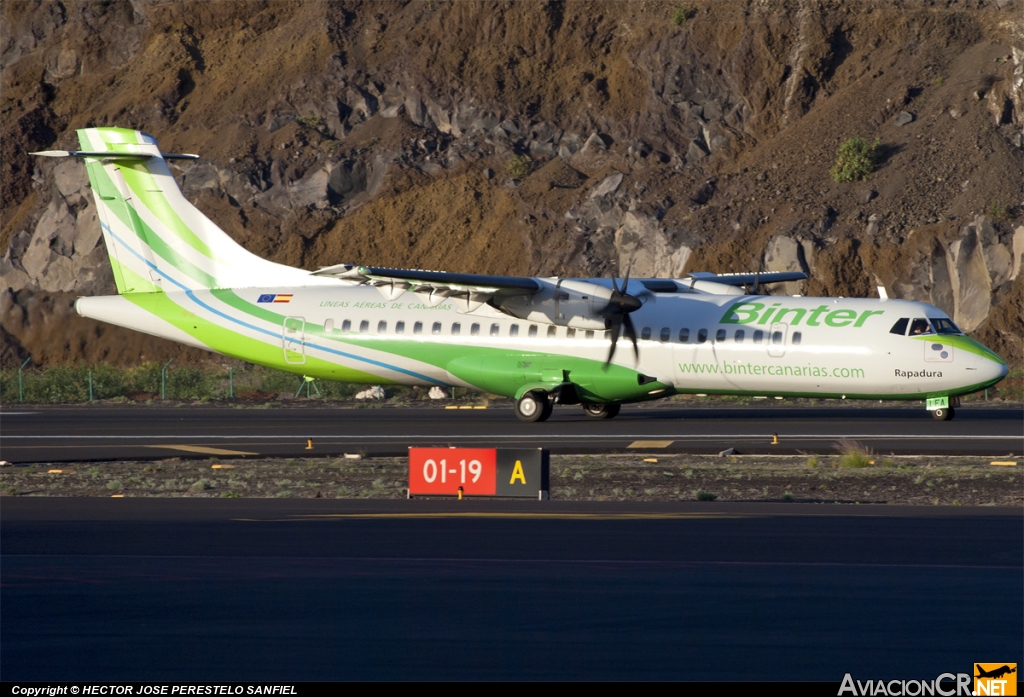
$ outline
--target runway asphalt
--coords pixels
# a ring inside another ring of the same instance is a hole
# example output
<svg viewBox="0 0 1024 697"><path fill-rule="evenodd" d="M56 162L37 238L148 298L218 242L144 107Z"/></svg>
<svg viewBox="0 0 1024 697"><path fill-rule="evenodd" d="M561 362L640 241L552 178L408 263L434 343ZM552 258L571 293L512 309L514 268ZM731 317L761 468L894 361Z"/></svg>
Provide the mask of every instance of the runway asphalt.
<svg viewBox="0 0 1024 697"><path fill-rule="evenodd" d="M399 408L234 408L199 406L163 407L5 407L1 412L0 459L15 463L159 458L177 456L334 456L359 452L372 455L403 455L409 446L544 447L556 453L611 452L633 450L672 452L715 453L732 447L742 454L832 453L839 439L852 439L881 454L1024 455L1024 432L1021 408L971 406L958 409L954 421L936 423L924 409L867 406L812 408L775 405L762 407L656 408L627 407L612 421L591 421L577 407L559 407L548 422L529 424L516 421L510 407L489 409Z"/></svg>
<svg viewBox="0 0 1024 697"><path fill-rule="evenodd" d="M408 501L4 498L0 513L0 575L3 615L0 627L0 661L4 681L48 680L263 681L386 679L411 680L593 679L604 680L819 680L837 684L848 671L858 680L933 679L942 672L967 673L977 661L1024 662L1024 517L1018 509L697 503L650 504L416 500Z"/></svg>

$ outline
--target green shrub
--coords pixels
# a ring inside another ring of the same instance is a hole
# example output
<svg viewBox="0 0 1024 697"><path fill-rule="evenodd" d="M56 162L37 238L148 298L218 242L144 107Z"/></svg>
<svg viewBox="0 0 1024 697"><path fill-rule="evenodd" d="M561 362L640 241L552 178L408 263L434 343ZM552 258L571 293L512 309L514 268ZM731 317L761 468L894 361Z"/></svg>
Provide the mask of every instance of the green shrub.
<svg viewBox="0 0 1024 697"><path fill-rule="evenodd" d="M519 179L526 177L532 170L533 163L530 157L526 155L515 155L510 159L506 165L506 172L514 178Z"/></svg>
<svg viewBox="0 0 1024 697"><path fill-rule="evenodd" d="M836 161L830 173L834 180L838 182L846 182L864 179L873 172L880 155L880 138L876 138L873 143L869 144L862 138L856 136L845 141L839 148Z"/></svg>
<svg viewBox="0 0 1024 697"><path fill-rule="evenodd" d="M296 120L300 125L311 130L318 131L322 131L325 127L325 122L321 117L313 112L309 112L304 115L296 117Z"/></svg>
<svg viewBox="0 0 1024 697"><path fill-rule="evenodd" d="M685 25L688 19L692 16L690 10L684 6L679 6L673 11L672 18L673 23L677 26L681 26Z"/></svg>
<svg viewBox="0 0 1024 697"><path fill-rule="evenodd" d="M717 495L713 493L703 490L698 490L695 495L698 501L713 501L717 499Z"/></svg>
<svg viewBox="0 0 1024 697"><path fill-rule="evenodd" d="M1004 220L1010 217L1008 208L995 200L991 200L986 209L986 214L990 217L999 220Z"/></svg>

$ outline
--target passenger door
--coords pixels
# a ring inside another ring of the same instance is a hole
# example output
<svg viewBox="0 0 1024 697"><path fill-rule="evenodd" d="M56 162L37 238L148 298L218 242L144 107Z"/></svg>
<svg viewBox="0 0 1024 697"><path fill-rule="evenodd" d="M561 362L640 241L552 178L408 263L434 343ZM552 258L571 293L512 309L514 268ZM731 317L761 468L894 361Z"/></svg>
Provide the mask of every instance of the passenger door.
<svg viewBox="0 0 1024 697"><path fill-rule="evenodd" d="M306 360L304 349L304 318L300 317L285 317L282 327L282 342L285 362L289 364L304 364Z"/></svg>
<svg viewBox="0 0 1024 697"><path fill-rule="evenodd" d="M788 324L784 323L773 323L768 334L767 341L767 347L769 356L779 358L784 356L788 339Z"/></svg>

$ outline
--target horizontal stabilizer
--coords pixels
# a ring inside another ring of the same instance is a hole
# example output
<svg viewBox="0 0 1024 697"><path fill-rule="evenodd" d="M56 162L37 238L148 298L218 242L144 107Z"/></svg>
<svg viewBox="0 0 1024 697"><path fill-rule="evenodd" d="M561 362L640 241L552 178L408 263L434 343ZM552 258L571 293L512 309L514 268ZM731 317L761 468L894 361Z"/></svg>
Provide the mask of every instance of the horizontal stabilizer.
<svg viewBox="0 0 1024 697"><path fill-rule="evenodd" d="M108 151L81 151L51 150L29 153L33 155L45 157L74 157L78 158L93 157L101 158L145 160L157 156L150 153L128 153ZM159 155L164 159L200 159L200 156L195 154L183 154L168 153Z"/></svg>
<svg viewBox="0 0 1024 697"><path fill-rule="evenodd" d="M808 278L807 274L800 272L775 272L732 274L715 274L707 272L698 272L689 274L690 277L722 284L736 286L747 286L756 283L761 284L785 282L804 280Z"/></svg>

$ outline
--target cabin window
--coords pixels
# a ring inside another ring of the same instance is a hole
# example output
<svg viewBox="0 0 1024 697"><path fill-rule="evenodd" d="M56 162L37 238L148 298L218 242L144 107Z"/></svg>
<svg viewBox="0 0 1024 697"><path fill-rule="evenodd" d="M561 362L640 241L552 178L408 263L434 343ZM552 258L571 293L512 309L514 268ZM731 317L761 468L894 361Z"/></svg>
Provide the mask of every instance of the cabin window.
<svg viewBox="0 0 1024 697"><path fill-rule="evenodd" d="M783 331L774 331L772 334L772 344L778 345L783 343Z"/></svg>
<svg viewBox="0 0 1024 697"><path fill-rule="evenodd" d="M666 327L662 327L660 334L660 338L659 336L661 342L669 342L671 334L670 328Z"/></svg>
<svg viewBox="0 0 1024 697"><path fill-rule="evenodd" d="M395 328L396 334L404 334L405 326L405 321L397 321Z"/></svg>
<svg viewBox="0 0 1024 697"><path fill-rule="evenodd" d="M343 333L348 333L351 329L351 321L347 319L342 322L342 327L341 329Z"/></svg>
<svg viewBox="0 0 1024 697"><path fill-rule="evenodd" d="M909 322L909 318L900 318L893 326L890 331L890 333L900 335L902 336L906 334Z"/></svg>
<svg viewBox="0 0 1024 697"><path fill-rule="evenodd" d="M387 321L379 321L377 328L377 333L382 334L386 333L387 329Z"/></svg>
<svg viewBox="0 0 1024 697"><path fill-rule="evenodd" d="M471 326L471 336L478 336L480 332L480 324L478 323L473 323Z"/></svg>
<svg viewBox="0 0 1024 697"><path fill-rule="evenodd" d="M361 320L359 328L360 333L367 333L369 328L369 320Z"/></svg>
<svg viewBox="0 0 1024 697"><path fill-rule="evenodd" d="M689 333L690 333L688 328L680 328L678 338L681 343L687 343L689 340Z"/></svg>
<svg viewBox="0 0 1024 697"><path fill-rule="evenodd" d="M333 331L334 325L334 319L327 319L324 323L324 331L329 332Z"/></svg>
<svg viewBox="0 0 1024 697"><path fill-rule="evenodd" d="M726 340L727 332L725 329L719 329L716 333L715 342L722 342Z"/></svg>
<svg viewBox="0 0 1024 697"><path fill-rule="evenodd" d="M604 339L609 342L612 338L612 332L609 330L604 332Z"/></svg>
<svg viewBox="0 0 1024 697"><path fill-rule="evenodd" d="M753 340L755 344L760 344L763 342L764 334L763 330L755 330L753 334Z"/></svg>
<svg viewBox="0 0 1024 697"><path fill-rule="evenodd" d="M567 328L566 333L566 337L567 339L571 339L575 337L576 331L574 328Z"/></svg>
<svg viewBox="0 0 1024 697"><path fill-rule="evenodd" d="M937 334L961 334L963 333L952 321L947 318L929 318Z"/></svg>
<svg viewBox="0 0 1024 697"><path fill-rule="evenodd" d="M461 323L453 323L451 329L451 333L454 337L460 335L461 329Z"/></svg>
<svg viewBox="0 0 1024 697"><path fill-rule="evenodd" d="M928 334L932 333L931 328L927 320L923 318L915 318L911 324L910 333L911 336Z"/></svg>
<svg viewBox="0 0 1024 697"><path fill-rule="evenodd" d="M538 332L538 328L537 325L529 325L528 332L528 336L531 337L536 337Z"/></svg>
<svg viewBox="0 0 1024 697"><path fill-rule="evenodd" d="M517 337L519 333L519 324L514 324L510 326L509 335L511 337Z"/></svg>
<svg viewBox="0 0 1024 697"><path fill-rule="evenodd" d="M594 337L594 331L592 330L587 330L585 333L585 338L588 339L593 339Z"/></svg>
<svg viewBox="0 0 1024 697"><path fill-rule="evenodd" d="M441 334L442 328L442 322L435 322L432 326L432 334L437 335Z"/></svg>
<svg viewBox="0 0 1024 697"><path fill-rule="evenodd" d="M791 339L791 343L794 345L800 345L802 340L802 332L793 332Z"/></svg>
<svg viewBox="0 0 1024 697"><path fill-rule="evenodd" d="M652 332L651 327L643 327L641 334L641 340L650 340Z"/></svg>
<svg viewBox="0 0 1024 697"><path fill-rule="evenodd" d="M495 323L490 326L490 336L497 337L499 334L500 329L499 324Z"/></svg>
<svg viewBox="0 0 1024 697"><path fill-rule="evenodd" d="M552 325L548 327L547 332L547 338L555 338L556 336L556 327Z"/></svg>
<svg viewBox="0 0 1024 697"><path fill-rule="evenodd" d="M697 337L697 342L702 343L706 342L708 334L708 329L699 329Z"/></svg>
<svg viewBox="0 0 1024 697"><path fill-rule="evenodd" d="M422 322L418 321L414 323L413 333L416 335L422 334L423 326Z"/></svg>
<svg viewBox="0 0 1024 697"><path fill-rule="evenodd" d="M736 343L743 343L745 336L745 331L741 329L736 331L734 335L734 339Z"/></svg>

